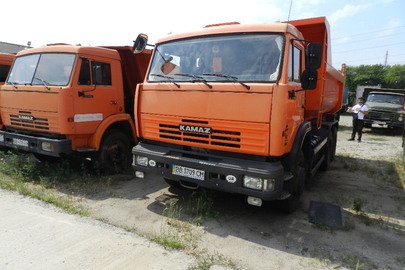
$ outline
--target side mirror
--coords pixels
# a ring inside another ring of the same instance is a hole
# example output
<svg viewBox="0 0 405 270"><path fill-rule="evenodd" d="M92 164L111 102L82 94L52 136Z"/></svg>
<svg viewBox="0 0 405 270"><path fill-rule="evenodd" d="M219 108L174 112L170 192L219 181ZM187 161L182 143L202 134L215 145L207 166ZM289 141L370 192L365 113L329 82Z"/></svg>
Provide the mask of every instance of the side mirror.
<svg viewBox="0 0 405 270"><path fill-rule="evenodd" d="M135 41L134 42L134 46L133 44L132 51L133 53L138 54L142 52L145 48L147 44L148 38L148 36L144 34L139 34Z"/></svg>
<svg viewBox="0 0 405 270"><path fill-rule="evenodd" d="M315 70L320 68L322 59L322 45L319 43L309 43L306 49L305 55L306 57L306 61L305 65L306 69Z"/></svg>
<svg viewBox="0 0 405 270"><path fill-rule="evenodd" d="M301 84L302 89L307 90L312 90L316 88L317 84L317 76L318 74L316 70L311 69L307 69L302 73Z"/></svg>

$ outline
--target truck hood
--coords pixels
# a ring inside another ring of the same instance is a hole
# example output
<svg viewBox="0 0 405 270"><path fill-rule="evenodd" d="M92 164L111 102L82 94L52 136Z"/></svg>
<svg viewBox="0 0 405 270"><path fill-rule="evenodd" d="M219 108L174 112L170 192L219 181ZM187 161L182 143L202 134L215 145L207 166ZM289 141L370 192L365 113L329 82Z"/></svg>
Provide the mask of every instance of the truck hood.
<svg viewBox="0 0 405 270"><path fill-rule="evenodd" d="M392 111L397 111L403 109L403 105L397 104L388 103L374 102L367 102L367 105L369 109L369 111L374 110Z"/></svg>

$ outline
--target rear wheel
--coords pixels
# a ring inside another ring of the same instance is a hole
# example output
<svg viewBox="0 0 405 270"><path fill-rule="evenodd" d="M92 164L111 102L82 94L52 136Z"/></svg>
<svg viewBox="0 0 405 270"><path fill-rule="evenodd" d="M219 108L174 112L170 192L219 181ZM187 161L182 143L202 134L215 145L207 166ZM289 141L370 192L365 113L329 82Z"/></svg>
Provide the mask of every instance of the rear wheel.
<svg viewBox="0 0 405 270"><path fill-rule="evenodd" d="M130 139L125 134L120 131L116 130L108 130L103 137L100 148L96 156L95 161L103 172L110 173L119 173L125 171L130 167L131 159L131 146Z"/></svg>

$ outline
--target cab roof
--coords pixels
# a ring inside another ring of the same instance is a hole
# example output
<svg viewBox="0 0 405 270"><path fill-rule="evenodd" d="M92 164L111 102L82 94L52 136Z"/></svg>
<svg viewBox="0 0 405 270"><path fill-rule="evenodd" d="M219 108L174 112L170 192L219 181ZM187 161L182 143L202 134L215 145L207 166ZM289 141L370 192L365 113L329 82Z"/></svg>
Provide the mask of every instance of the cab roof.
<svg viewBox="0 0 405 270"><path fill-rule="evenodd" d="M110 58L119 60L120 58L118 52L114 49L112 49L101 47L79 46L67 45L53 45L47 46L27 49L19 52L17 56L39 53L68 53L81 54L97 56ZM126 46L121 48L130 50L130 48ZM117 49L120 47L116 47Z"/></svg>
<svg viewBox="0 0 405 270"><path fill-rule="evenodd" d="M191 32L170 35L159 39L157 43L161 43L173 40L190 38L191 37L205 36L221 34L226 34L249 33L284 33L288 32L291 33L298 38L302 39L301 33L293 25L286 23L276 22L278 23L262 24L248 24L228 23L211 25L204 28L200 30Z"/></svg>

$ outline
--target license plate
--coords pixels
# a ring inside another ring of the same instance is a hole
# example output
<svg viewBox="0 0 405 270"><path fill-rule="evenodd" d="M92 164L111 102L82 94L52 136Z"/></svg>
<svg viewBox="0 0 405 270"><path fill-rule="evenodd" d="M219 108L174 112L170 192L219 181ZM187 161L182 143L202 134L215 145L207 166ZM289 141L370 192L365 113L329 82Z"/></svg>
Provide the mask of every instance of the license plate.
<svg viewBox="0 0 405 270"><path fill-rule="evenodd" d="M374 121L375 124L382 125L386 125L386 122L380 121Z"/></svg>
<svg viewBox="0 0 405 270"><path fill-rule="evenodd" d="M172 174L186 177L199 180L204 180L205 175L205 171L191 168L182 166L174 165L172 167Z"/></svg>
<svg viewBox="0 0 405 270"><path fill-rule="evenodd" d="M12 140L14 145L22 146L24 147L28 147L28 141L26 140L16 138L12 138L14 139Z"/></svg>

